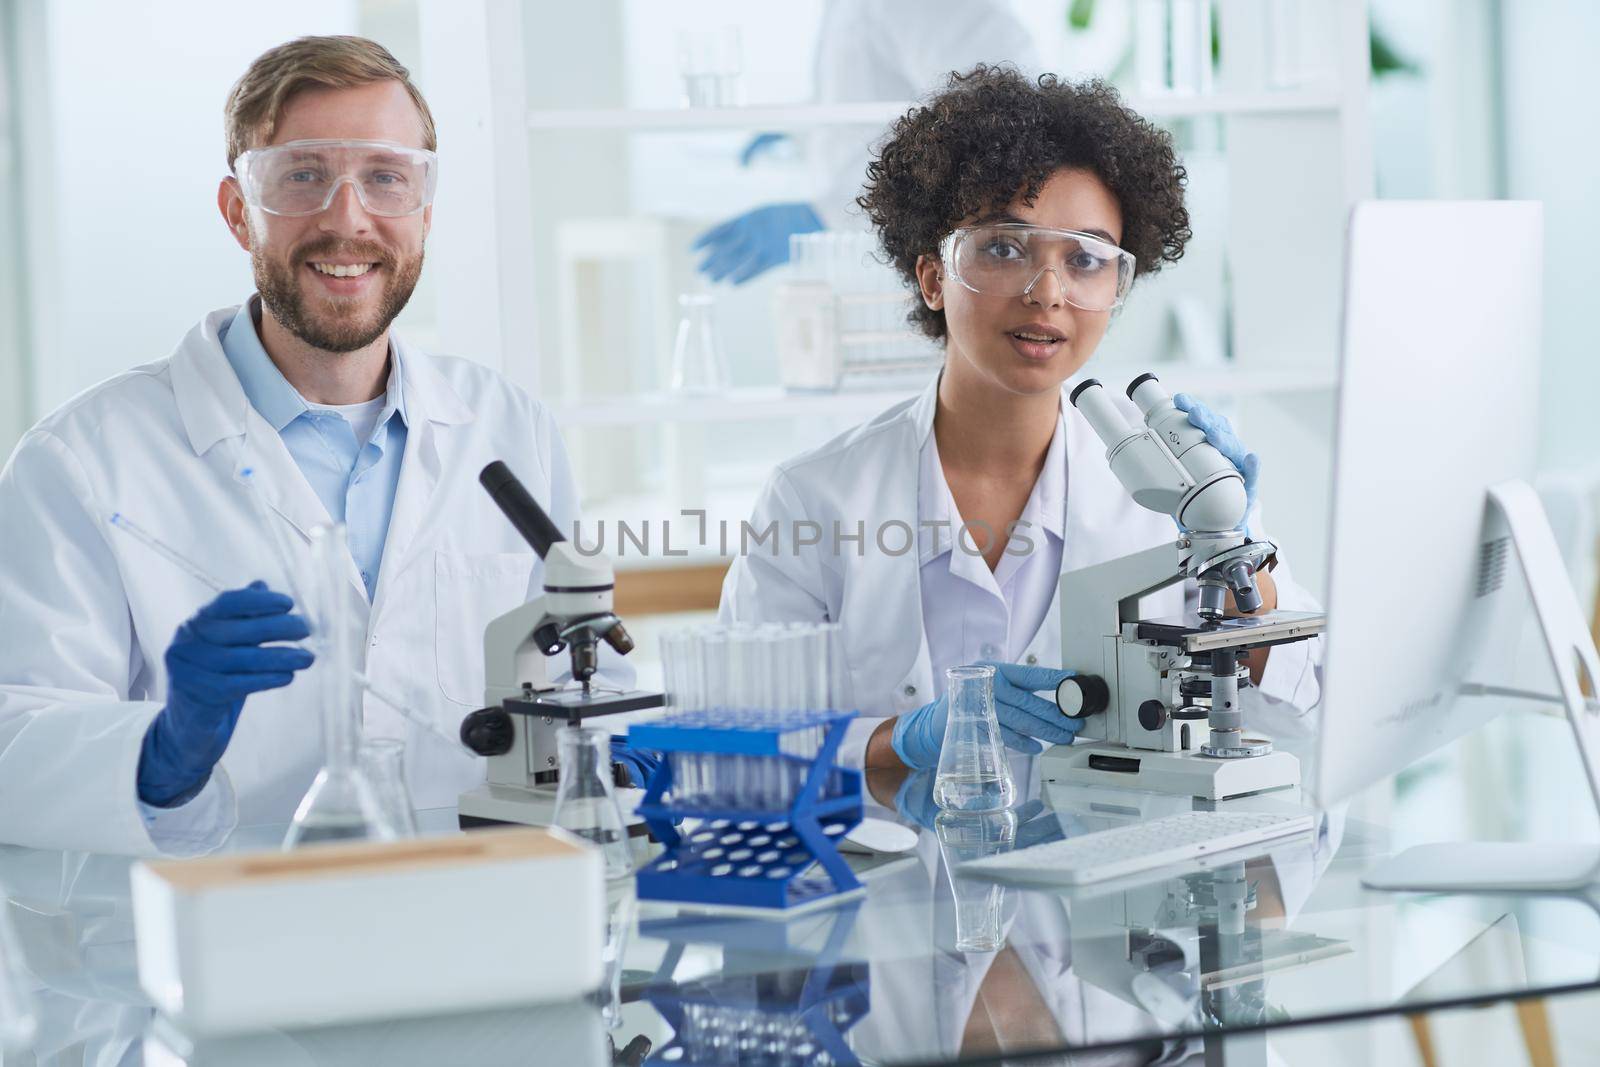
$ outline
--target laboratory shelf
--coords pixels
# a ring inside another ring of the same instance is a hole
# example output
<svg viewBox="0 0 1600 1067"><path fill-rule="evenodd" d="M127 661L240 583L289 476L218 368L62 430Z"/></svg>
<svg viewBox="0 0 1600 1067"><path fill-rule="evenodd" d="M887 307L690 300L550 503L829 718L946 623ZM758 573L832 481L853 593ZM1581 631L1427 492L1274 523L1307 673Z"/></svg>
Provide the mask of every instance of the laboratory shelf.
<svg viewBox="0 0 1600 1067"><path fill-rule="evenodd" d="M526 116L530 131L591 131L595 130L650 131L735 129L767 129L798 130L849 125L887 125L914 105L910 100L834 104L708 108L599 108L531 109ZM1147 117L1155 118L1312 113L1337 113L1342 101L1336 90L1304 89L1248 93L1219 93L1196 95L1126 95L1126 104Z"/></svg>
<svg viewBox="0 0 1600 1067"><path fill-rule="evenodd" d="M897 389L845 390L834 392L792 392L776 387L737 388L709 395L681 395L667 392L598 398L581 402L554 402L549 406L558 425L565 429L580 426L615 426L660 423L718 423L767 420L779 418L847 418L864 420L901 401L918 395L923 387L920 383ZM1241 396L1323 391L1333 388L1337 379L1332 370L1304 369L1262 369L1246 371L1232 366L1208 367L1173 364L1122 368L1120 364L1115 367L1096 367L1094 373L1110 383L1124 368L1130 378L1146 369L1154 371L1170 388L1213 396Z"/></svg>

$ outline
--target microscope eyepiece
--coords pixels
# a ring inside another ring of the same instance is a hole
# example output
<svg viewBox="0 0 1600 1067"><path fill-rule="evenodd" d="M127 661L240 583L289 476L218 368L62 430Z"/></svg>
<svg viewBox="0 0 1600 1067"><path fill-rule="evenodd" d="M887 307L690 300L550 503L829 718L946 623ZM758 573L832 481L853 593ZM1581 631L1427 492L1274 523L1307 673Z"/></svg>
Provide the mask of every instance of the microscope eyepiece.
<svg viewBox="0 0 1600 1067"><path fill-rule="evenodd" d="M1130 400L1134 400L1134 395L1138 388L1147 381L1158 381L1157 377L1152 373L1146 372L1134 379L1129 385L1126 390L1126 395Z"/></svg>
<svg viewBox="0 0 1600 1067"><path fill-rule="evenodd" d="M1069 402L1076 406L1080 395L1088 388L1101 386L1101 383L1096 379L1090 378L1085 380L1075 387L1069 395Z"/></svg>
<svg viewBox="0 0 1600 1067"><path fill-rule="evenodd" d="M502 460L496 460L485 466L480 474L480 483L512 524L543 560L552 545L565 539L559 529Z"/></svg>

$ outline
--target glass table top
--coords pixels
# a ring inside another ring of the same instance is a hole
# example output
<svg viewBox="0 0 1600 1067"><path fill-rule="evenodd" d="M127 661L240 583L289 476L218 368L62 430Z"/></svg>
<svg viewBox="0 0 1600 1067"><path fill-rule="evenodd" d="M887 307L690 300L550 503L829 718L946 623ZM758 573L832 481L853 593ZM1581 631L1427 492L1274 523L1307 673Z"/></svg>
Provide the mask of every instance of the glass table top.
<svg viewBox="0 0 1600 1067"><path fill-rule="evenodd" d="M155 1013L138 985L126 857L0 847L0 883L38 1025L26 1048L40 1063L68 1055L97 1063L600 1063L809 1064L974 1062L1056 1050L1103 1050L1109 1062L1170 1063L1201 1055L1214 1062L1266 1062L1261 1034L1277 1028L1329 1023L1600 986L1600 909L1592 895L1419 895L1367 891L1360 874L1390 852L1388 831L1337 810L1318 812L1315 833L1216 862L1069 891L1002 887L951 873L960 860L1194 808L1190 799L1041 782L1036 761L1017 758L1026 803L1007 813L938 819L928 774L870 773L867 815L915 828L916 848L896 855L850 857L868 892L856 901L791 917L688 910L611 893L626 926L615 1003L601 995L561 1004L212 1039L194 1038ZM228 849L276 848L283 826L236 830ZM1262 796L1218 805L1249 810L1297 810L1292 797ZM453 809L419 812L423 833L455 832Z"/></svg>

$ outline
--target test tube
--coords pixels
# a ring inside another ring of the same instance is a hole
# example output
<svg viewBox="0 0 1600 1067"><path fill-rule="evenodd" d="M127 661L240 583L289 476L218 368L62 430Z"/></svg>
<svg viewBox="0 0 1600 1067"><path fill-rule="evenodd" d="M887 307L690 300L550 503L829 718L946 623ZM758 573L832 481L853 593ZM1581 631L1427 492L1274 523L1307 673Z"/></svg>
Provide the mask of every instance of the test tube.
<svg viewBox="0 0 1600 1067"><path fill-rule="evenodd" d="M668 720L682 722L685 717L688 681L686 652L690 646L689 636L684 630L664 632L660 640L660 647ZM674 799L683 803L694 803L696 799L693 783L692 753L673 751L667 755L672 769Z"/></svg>

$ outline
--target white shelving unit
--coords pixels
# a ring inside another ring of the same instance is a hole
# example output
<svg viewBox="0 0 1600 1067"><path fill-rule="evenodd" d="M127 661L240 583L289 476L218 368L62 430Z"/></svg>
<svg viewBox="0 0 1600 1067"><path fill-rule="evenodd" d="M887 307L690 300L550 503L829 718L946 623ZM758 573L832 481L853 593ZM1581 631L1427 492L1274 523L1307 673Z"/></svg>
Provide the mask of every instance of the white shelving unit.
<svg viewBox="0 0 1600 1067"><path fill-rule="evenodd" d="M528 113L528 129L539 132L616 130L633 131L739 129L771 129L793 131L845 125L884 126L904 114L913 104L909 101L823 105L656 109L535 109ZM1231 115L1257 115L1335 113L1342 103L1338 93L1330 90L1288 90L1274 92L1209 94L1202 96L1154 96L1125 98L1129 106L1147 117L1165 119Z"/></svg>
<svg viewBox="0 0 1600 1067"><path fill-rule="evenodd" d="M770 420L776 418L849 417L863 420L919 393L921 388L846 390L828 393L801 393L770 387L733 389L716 394L696 395L665 392L597 399L579 404L553 404L551 410L562 427L634 425L656 423L708 423ZM1169 388L1211 397L1237 397L1326 391L1336 383L1331 372L1295 369L1242 372L1231 367L1205 368L1176 364L1154 364L1147 368L1121 368L1128 378L1148 368L1156 373ZM1101 367L1097 374L1110 373Z"/></svg>
<svg viewBox="0 0 1600 1067"><path fill-rule="evenodd" d="M910 387L795 396L774 388L735 389L714 397L614 393L658 379L671 333L620 341L600 335L622 318L628 287L656 286L655 308L670 303L675 279L638 258L678 253L693 232L682 219L630 217L631 182L654 176L628 173L628 145L671 134L884 127L908 108L906 101L705 109L630 107L624 45L629 6L625 0L548 7L534 33L518 0L467 0L455 5L422 5L423 79L442 132L449 132L449 180L436 209L442 224L428 254L440 294L440 335L447 348L485 354L519 384L551 403L560 424L576 437L601 430L615 471L634 461L620 452L650 440L648 452L667 468L661 499L692 500L717 435L741 431L742 424L813 419L830 434L842 419L862 420L909 394ZM1267 464L1263 493L1274 535L1290 549L1304 583L1319 592L1326 553L1326 517L1345 225L1351 204L1373 194L1367 107L1369 47L1366 5L1355 0L1311 0L1298 6L1316 25L1300 39L1309 80L1296 88L1270 89L1264 38L1271 0L1221 0L1221 60L1213 94L1124 97L1151 120L1214 122L1225 168L1224 217L1205 216L1225 249L1230 363L1216 368L1150 362L1178 388L1232 401ZM570 280L539 275L564 211L591 225L586 234L643 221L653 244L622 270L628 283L599 287L611 301L579 327L560 319ZM573 391L571 337L583 337L586 388L606 395ZM1143 370L1136 351L1115 353L1117 369ZM563 365L562 392L540 387ZM1111 380L1113 369L1102 361L1087 371ZM430 71L450 71L448 82L429 81ZM581 57L562 48L584 40Z"/></svg>

